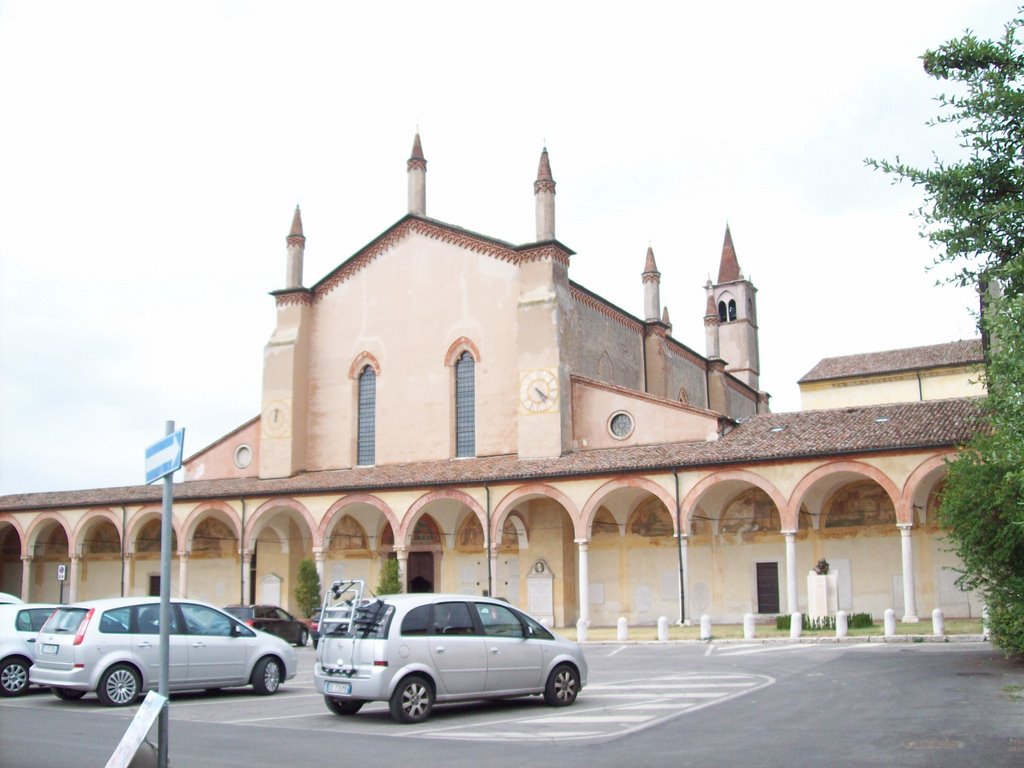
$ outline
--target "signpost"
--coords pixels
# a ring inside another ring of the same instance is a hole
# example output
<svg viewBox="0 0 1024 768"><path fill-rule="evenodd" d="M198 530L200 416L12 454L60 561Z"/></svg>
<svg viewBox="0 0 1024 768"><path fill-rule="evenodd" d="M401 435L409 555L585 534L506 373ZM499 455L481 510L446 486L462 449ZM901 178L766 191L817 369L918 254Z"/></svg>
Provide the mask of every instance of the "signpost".
<svg viewBox="0 0 1024 768"><path fill-rule="evenodd" d="M67 568L65 564L59 564L57 567L57 577L60 587L59 603L62 604L64 603L63 593L64 589L64 583L67 579Z"/></svg>
<svg viewBox="0 0 1024 768"><path fill-rule="evenodd" d="M175 431L173 421L167 421L165 437L147 448L145 452L146 483L150 484L158 479L163 478L160 585L160 632L159 636L160 662L158 692L164 700L160 712L158 727L158 768L168 768L169 686L169 628L171 623L170 614L170 568L171 554L173 494L172 487L173 473L181 467L184 437L184 430Z"/></svg>

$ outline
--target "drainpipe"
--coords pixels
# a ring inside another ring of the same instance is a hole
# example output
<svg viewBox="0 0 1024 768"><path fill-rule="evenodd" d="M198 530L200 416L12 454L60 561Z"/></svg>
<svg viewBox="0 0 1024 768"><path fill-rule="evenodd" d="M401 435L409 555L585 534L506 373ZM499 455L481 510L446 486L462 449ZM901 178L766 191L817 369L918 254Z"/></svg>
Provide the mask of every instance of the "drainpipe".
<svg viewBox="0 0 1024 768"><path fill-rule="evenodd" d="M679 624L681 625L685 622L684 567L683 562L682 539L683 533L681 527L681 508L679 490L679 478L677 469L673 469L675 495L677 538L677 549L679 568Z"/></svg>
<svg viewBox="0 0 1024 768"><path fill-rule="evenodd" d="M493 577L491 565L492 560L491 553L491 508L489 487L485 484L486 504L486 517L485 544L487 568L488 596L493 596Z"/></svg>
<svg viewBox="0 0 1024 768"><path fill-rule="evenodd" d="M121 549L121 576L120 581L121 597L126 596L125 571L126 549L125 534L126 536L126 507L121 504L122 514Z"/></svg>
<svg viewBox="0 0 1024 768"><path fill-rule="evenodd" d="M245 527L246 507L244 498L240 499L241 507L241 521L240 544L240 548L239 552L240 556L240 605L248 605L245 594L245 568L244 545Z"/></svg>

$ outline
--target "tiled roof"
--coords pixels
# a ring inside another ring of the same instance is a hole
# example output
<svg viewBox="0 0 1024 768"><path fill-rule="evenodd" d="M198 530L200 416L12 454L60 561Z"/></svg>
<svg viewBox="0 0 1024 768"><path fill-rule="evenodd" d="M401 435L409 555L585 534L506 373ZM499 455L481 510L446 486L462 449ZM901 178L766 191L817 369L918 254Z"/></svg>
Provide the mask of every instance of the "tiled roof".
<svg viewBox="0 0 1024 768"><path fill-rule="evenodd" d="M749 419L715 442L677 443L582 451L547 459L522 459L509 455L301 473L290 478L201 480L174 484L174 496L177 501L318 493L367 492L399 487L424 487L555 479L571 476L658 471L842 455L955 447L967 441L983 422L977 399L953 399L899 404L762 415ZM162 492L160 486L135 486L78 491L23 494L0 497L0 511L29 509L160 503Z"/></svg>
<svg viewBox="0 0 1024 768"><path fill-rule="evenodd" d="M828 358L823 359L797 382L804 383L835 379L875 375L905 371L980 364L984 361L980 338L940 344Z"/></svg>

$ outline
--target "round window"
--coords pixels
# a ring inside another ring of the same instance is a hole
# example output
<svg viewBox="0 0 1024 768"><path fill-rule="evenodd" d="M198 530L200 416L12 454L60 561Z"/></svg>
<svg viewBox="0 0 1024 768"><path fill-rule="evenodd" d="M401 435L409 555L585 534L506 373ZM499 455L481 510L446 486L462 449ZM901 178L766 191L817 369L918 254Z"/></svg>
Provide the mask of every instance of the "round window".
<svg viewBox="0 0 1024 768"><path fill-rule="evenodd" d="M609 428L613 437L620 439L624 439L630 436L634 428L633 418L627 412L618 412L613 415L609 422Z"/></svg>
<svg viewBox="0 0 1024 768"><path fill-rule="evenodd" d="M242 444L237 447L234 453L234 462L237 468L244 469L248 467L252 460L252 450L248 445Z"/></svg>

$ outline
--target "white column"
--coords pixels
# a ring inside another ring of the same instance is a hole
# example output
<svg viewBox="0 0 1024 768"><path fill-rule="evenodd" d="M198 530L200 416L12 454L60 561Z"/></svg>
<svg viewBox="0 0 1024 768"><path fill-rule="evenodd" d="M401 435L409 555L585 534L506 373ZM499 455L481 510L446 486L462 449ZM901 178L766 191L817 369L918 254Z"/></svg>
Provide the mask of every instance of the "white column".
<svg viewBox="0 0 1024 768"><path fill-rule="evenodd" d="M588 542L584 539L577 539L578 551L579 607L579 619L584 620L589 626L589 577L588 554Z"/></svg>
<svg viewBox="0 0 1024 768"><path fill-rule="evenodd" d="M399 578L402 591L404 592L408 590L407 577L407 570L408 552L406 548L395 546L395 552L397 557L399 568Z"/></svg>
<svg viewBox="0 0 1024 768"><path fill-rule="evenodd" d="M792 614L798 611L798 589L797 576L795 531L782 531L785 538L786 569L787 585L787 613Z"/></svg>
<svg viewBox="0 0 1024 768"><path fill-rule="evenodd" d="M244 605L249 603L249 597L251 593L250 577L252 552L243 549L242 554L242 592L241 601Z"/></svg>
<svg viewBox="0 0 1024 768"><path fill-rule="evenodd" d="M123 555L122 564L122 580L124 587L124 594L121 596L128 596L132 595L132 570L133 554L127 552Z"/></svg>
<svg viewBox="0 0 1024 768"><path fill-rule="evenodd" d="M79 567L81 556L77 554L73 554L70 559L69 580L68 603L73 603L78 601L78 581Z"/></svg>
<svg viewBox="0 0 1024 768"><path fill-rule="evenodd" d="M25 602L32 602L30 591L30 587L32 580L33 559L31 556L21 557L23 566L22 570L21 599Z"/></svg>
<svg viewBox="0 0 1024 768"><path fill-rule="evenodd" d="M902 565L904 601L904 614L901 620L906 623L917 623L919 619L917 612L914 571L914 564L911 534L912 524L897 524L901 534Z"/></svg>
<svg viewBox="0 0 1024 768"><path fill-rule="evenodd" d="M178 554L179 560L179 580L178 591L181 597L188 597L188 572L189 552L182 552Z"/></svg>
<svg viewBox="0 0 1024 768"><path fill-rule="evenodd" d="M502 589L503 585L500 583L498 573L499 551L499 544L496 543L492 545L491 553L489 553L490 563L491 583L490 587L491 591L491 596L505 596Z"/></svg>
<svg viewBox="0 0 1024 768"><path fill-rule="evenodd" d="M315 565L319 581L322 588L325 584L325 562L326 556L322 549L314 547L313 550ZM328 583L326 586L330 586Z"/></svg>

